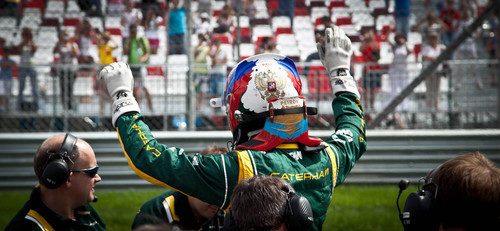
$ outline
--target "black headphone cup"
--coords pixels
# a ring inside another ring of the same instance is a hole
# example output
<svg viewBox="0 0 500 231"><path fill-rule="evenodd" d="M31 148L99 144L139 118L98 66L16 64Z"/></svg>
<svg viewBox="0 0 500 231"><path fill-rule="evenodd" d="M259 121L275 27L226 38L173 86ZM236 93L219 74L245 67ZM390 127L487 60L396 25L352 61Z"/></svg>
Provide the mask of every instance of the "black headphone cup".
<svg viewBox="0 0 500 231"><path fill-rule="evenodd" d="M312 210L310 204L306 198L295 194L290 198L288 198L287 203L286 214L285 218L288 230L307 230L311 229L313 221L314 221L313 216Z"/></svg>
<svg viewBox="0 0 500 231"><path fill-rule="evenodd" d="M70 168L64 159L71 161L70 156L73 151L75 145L77 141L76 137L69 133L66 133L64 140L58 153L52 154L49 157L47 163L44 168L42 175L42 184L48 188L53 189L57 188L67 181L70 173Z"/></svg>
<svg viewBox="0 0 500 231"><path fill-rule="evenodd" d="M50 161L45 168L42 175L42 183L48 188L53 189L57 188L67 181L70 172L67 163L62 159L55 159L51 161Z"/></svg>
<svg viewBox="0 0 500 231"><path fill-rule="evenodd" d="M412 192L407 198L405 204L404 211L402 217L402 221L405 231L422 230L437 230L438 226L434 213L433 202L434 204L434 193L430 191L426 190L421 190L416 192Z"/></svg>

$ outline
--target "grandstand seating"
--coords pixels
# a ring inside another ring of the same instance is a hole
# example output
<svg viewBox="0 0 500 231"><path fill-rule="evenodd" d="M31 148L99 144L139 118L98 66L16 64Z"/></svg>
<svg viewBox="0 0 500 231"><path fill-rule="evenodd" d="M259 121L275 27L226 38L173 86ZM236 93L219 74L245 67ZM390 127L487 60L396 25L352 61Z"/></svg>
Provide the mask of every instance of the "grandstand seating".
<svg viewBox="0 0 500 231"><path fill-rule="evenodd" d="M381 64L388 64L392 62L392 53L388 44L382 40L393 32L394 18L392 14L393 5L387 9L384 0L334 0L330 1L304 0L296 0L293 22L288 16L277 16L278 0L254 0L256 11L255 19L250 20L248 16L243 15L239 17L240 37L239 54L241 59L254 55L263 38L270 37L275 41L277 52L290 57L296 61L304 61L309 54L316 52L314 30L323 28L321 18L327 16L335 24L340 26L351 39L354 55L359 57L360 36L365 30L373 29L377 34L377 38L381 43ZM23 26L30 26L35 32L35 40L40 47L33 59L40 64L48 64L52 62L53 58L52 50L57 40L59 29L74 31L84 16L75 0L29 0L24 5L18 25L14 17L0 17L0 35L6 39L8 44L17 44L20 36L18 32ZM185 70L163 70L161 66L167 61L169 65L187 65L187 56L176 56L166 57L166 26L161 26L159 31L160 35L160 46L157 55L152 55L149 62L154 65L147 69L148 76L153 80L148 80L148 84L157 84L164 75L164 71L174 76L169 81L176 79L185 82L185 78L181 77ZM122 34L119 14L112 14L113 9L118 9L122 6L108 5L103 1L103 9L112 9L109 14L102 19L98 17L89 17L91 24L100 30L109 32L112 38L118 45L122 44ZM223 43L223 48L229 55L231 64L239 62L235 58L237 30L233 29L230 33L213 35L213 38L220 38ZM323 84L321 75L309 74L307 82L311 93L326 93L331 90L319 87L330 84ZM415 56L408 59L412 61L418 60L422 47L421 34L412 31L408 37L408 45L415 49ZM213 1L211 22L213 27L217 26L217 18L227 1ZM178 94L180 89L169 84L167 92ZM113 52L121 61L122 46ZM193 1L192 9L196 18L197 1ZM91 48L91 52L96 56L97 48L94 43ZM318 77L321 84L316 85ZM322 67L311 67L315 70ZM158 91L154 94L163 94ZM138 29L143 32L143 27ZM193 44L197 41L195 37Z"/></svg>

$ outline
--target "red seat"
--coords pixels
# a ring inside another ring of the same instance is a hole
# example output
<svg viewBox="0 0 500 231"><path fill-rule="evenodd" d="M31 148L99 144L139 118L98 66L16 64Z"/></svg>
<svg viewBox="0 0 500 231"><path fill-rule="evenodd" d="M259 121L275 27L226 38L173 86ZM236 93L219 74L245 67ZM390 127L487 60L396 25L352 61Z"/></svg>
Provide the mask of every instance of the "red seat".
<svg viewBox="0 0 500 231"><path fill-rule="evenodd" d="M331 13L332 9L333 8L339 8L346 7L346 6L344 1L331 1L329 5L329 9Z"/></svg>
<svg viewBox="0 0 500 231"><path fill-rule="evenodd" d="M337 17L336 24L337 26L344 25L352 25L352 21L351 17L339 17L338 19Z"/></svg>
<svg viewBox="0 0 500 231"><path fill-rule="evenodd" d="M106 28L105 30L112 35L118 36L122 36L121 29L119 28L115 28L109 27L111 28Z"/></svg>
<svg viewBox="0 0 500 231"><path fill-rule="evenodd" d="M311 0L310 3L310 7L324 7L325 5L325 1L321 0L322 1L317 1Z"/></svg>
<svg viewBox="0 0 500 231"><path fill-rule="evenodd" d="M214 17L218 17L220 15L222 10L213 10L212 16Z"/></svg>
<svg viewBox="0 0 500 231"><path fill-rule="evenodd" d="M25 8L39 8L42 13L44 12L45 5L44 1L40 0L34 0L26 2Z"/></svg>
<svg viewBox="0 0 500 231"><path fill-rule="evenodd" d="M308 8L302 7L296 7L294 11L295 16L308 16L309 14L309 13L307 9Z"/></svg>
<svg viewBox="0 0 500 231"><path fill-rule="evenodd" d="M63 25L66 26L78 26L79 22L80 24L80 19L78 18L67 18L65 19L64 20Z"/></svg>
<svg viewBox="0 0 500 231"><path fill-rule="evenodd" d="M220 39L221 43L228 44L230 44L230 39L228 35L224 34L215 34L213 35L212 36L212 40L219 39Z"/></svg>
<svg viewBox="0 0 500 231"><path fill-rule="evenodd" d="M251 33L250 28L240 28L240 41L247 43L250 43L251 41ZM237 37L237 32L236 28L233 32L233 41L236 41Z"/></svg>
<svg viewBox="0 0 500 231"><path fill-rule="evenodd" d="M309 92L312 94L321 94L330 93L332 92L329 78L323 66L310 66L308 71L307 82L308 80Z"/></svg>
<svg viewBox="0 0 500 231"><path fill-rule="evenodd" d="M279 2L276 0L272 0L268 2L268 9L271 16L272 14L272 12L274 12L278 10L278 6Z"/></svg>
<svg viewBox="0 0 500 231"><path fill-rule="evenodd" d="M314 23L315 28L320 25L323 25L322 18L323 17L319 17L315 19L315 25Z"/></svg>
<svg viewBox="0 0 500 231"><path fill-rule="evenodd" d="M162 66L148 66L147 69L148 76L164 76L164 74Z"/></svg>
<svg viewBox="0 0 500 231"><path fill-rule="evenodd" d="M46 18L42 19L42 21L41 26L50 26L59 27L59 20L55 18Z"/></svg>
<svg viewBox="0 0 500 231"><path fill-rule="evenodd" d="M292 29L287 27L279 27L276 29L275 36L276 37L280 34L293 34Z"/></svg>

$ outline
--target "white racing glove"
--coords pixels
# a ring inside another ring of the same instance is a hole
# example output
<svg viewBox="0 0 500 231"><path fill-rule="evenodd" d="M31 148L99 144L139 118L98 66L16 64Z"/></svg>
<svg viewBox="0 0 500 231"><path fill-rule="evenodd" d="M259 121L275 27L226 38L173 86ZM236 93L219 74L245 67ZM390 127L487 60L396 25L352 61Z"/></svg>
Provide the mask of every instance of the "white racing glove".
<svg viewBox="0 0 500 231"><path fill-rule="evenodd" d="M351 41L337 25L332 28L327 28L325 31L325 39L324 43L317 43L317 47L321 61L330 76L330 82L332 86L332 90L335 98L340 92L348 92L356 94L359 99L360 95L355 81L349 72L350 67L351 45Z"/></svg>
<svg viewBox="0 0 500 231"><path fill-rule="evenodd" d="M112 115L112 120L113 126L116 126L116 120L123 114L129 112L140 112L139 106L132 93L134 82L132 74L130 68L127 63L119 62L115 62L103 68L99 74L99 79L104 81L109 94L113 98Z"/></svg>

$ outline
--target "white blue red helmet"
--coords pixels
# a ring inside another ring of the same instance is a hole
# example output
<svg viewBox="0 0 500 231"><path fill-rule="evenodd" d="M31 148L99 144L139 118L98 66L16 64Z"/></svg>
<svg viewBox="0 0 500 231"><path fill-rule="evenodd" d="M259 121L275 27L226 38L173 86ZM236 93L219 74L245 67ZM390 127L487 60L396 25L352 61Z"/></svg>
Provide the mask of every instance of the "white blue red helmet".
<svg viewBox="0 0 500 231"><path fill-rule="evenodd" d="M307 108L302 93L302 84L296 67L293 61L285 56L274 54L262 54L247 58L239 63L230 73L226 82L226 87L222 103L226 106L226 111L235 144L237 149L249 149L267 151L285 142L296 142L308 146L318 146L322 141L317 138L310 138L308 134L307 114L315 114L315 109Z"/></svg>

